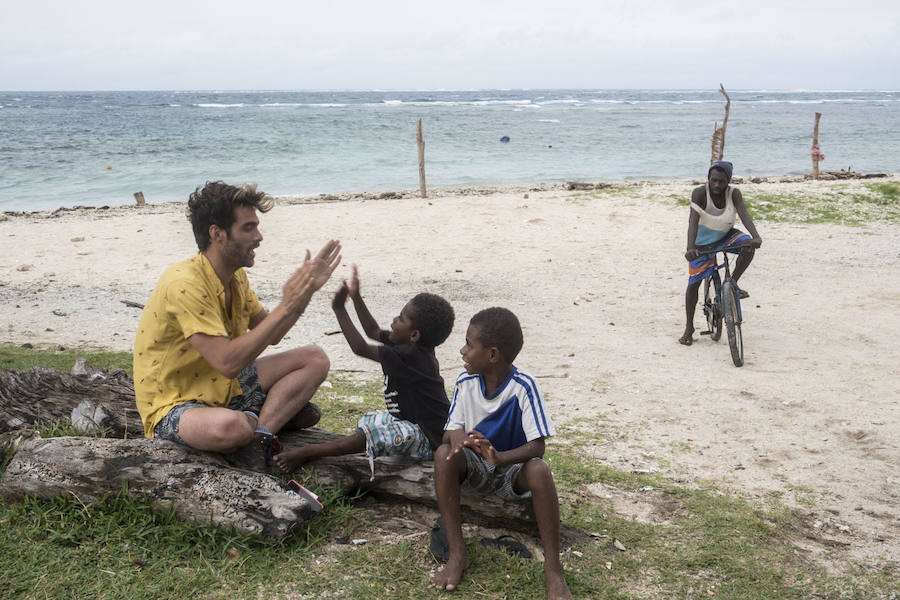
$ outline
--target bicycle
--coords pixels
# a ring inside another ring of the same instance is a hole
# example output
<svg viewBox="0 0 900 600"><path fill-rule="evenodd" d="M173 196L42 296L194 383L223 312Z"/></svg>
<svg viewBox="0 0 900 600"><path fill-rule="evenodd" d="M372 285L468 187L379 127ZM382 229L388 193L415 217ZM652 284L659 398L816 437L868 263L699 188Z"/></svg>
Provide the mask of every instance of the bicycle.
<svg viewBox="0 0 900 600"><path fill-rule="evenodd" d="M741 328L742 318L738 285L731 277L729 260L725 248L719 251L698 249L700 255L706 255L712 257L714 264L712 275L704 280L703 312L706 317L708 330L701 332L701 335L710 335L712 340L718 341L721 336L723 318L725 323L729 345L734 365L740 368L744 363L744 355ZM739 244L728 249L738 249L742 251L750 244ZM723 254L723 263L718 261L718 252ZM724 269L724 277L720 277L720 269Z"/></svg>

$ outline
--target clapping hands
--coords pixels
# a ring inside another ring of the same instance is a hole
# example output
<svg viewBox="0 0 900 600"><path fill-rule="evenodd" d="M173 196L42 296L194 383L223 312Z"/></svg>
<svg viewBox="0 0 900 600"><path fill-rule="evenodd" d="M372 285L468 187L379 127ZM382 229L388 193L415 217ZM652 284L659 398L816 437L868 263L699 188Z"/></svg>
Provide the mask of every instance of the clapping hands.
<svg viewBox="0 0 900 600"><path fill-rule="evenodd" d="M488 438L486 438L480 431L473 430L467 434L465 439L458 443L447 457L448 461L456 454L462 452L463 448L468 447L483 457L494 466L501 466L498 454Z"/></svg>

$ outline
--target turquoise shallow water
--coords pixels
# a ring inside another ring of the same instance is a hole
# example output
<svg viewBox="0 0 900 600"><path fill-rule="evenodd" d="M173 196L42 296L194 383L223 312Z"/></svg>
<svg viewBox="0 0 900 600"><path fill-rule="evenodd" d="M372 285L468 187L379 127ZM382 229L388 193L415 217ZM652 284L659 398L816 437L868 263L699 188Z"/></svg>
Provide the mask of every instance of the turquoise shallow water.
<svg viewBox="0 0 900 600"><path fill-rule="evenodd" d="M134 191L143 191L149 202L184 200L190 191L209 179L255 183L273 195L296 195L417 188L416 119L423 119L428 185L444 187L585 180L589 181L701 177L708 163L712 130L724 115L724 98L715 90L482 90L426 92L343 91L339 92L0 92L0 210L32 210L78 205L131 204ZM726 157L734 162L737 176L797 175L811 171L809 153L815 111L822 112L819 144L826 155L823 170L851 169L862 172L900 172L900 91L744 91L730 91L732 105L726 140Z"/></svg>

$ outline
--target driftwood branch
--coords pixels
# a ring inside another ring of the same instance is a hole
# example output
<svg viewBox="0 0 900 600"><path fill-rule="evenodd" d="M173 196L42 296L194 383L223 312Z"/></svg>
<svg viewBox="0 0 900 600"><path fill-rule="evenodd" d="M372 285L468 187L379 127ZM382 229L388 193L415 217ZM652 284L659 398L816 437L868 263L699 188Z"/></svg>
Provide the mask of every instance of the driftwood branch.
<svg viewBox="0 0 900 600"><path fill-rule="evenodd" d="M726 97L725 115L721 127L716 127L712 136L711 158L710 163L714 162L717 160L722 160L724 156L725 138L727 123L729 117L731 100L721 82L719 92Z"/></svg>
<svg viewBox="0 0 900 600"><path fill-rule="evenodd" d="M124 371L115 371L111 373L95 372L79 376L68 375L52 369L38 367L23 372L8 370L0 373L0 433L38 424L51 424L71 419L73 409L86 399L104 408L110 419L100 425L106 428L109 436L118 438L143 437L143 427L135 405L133 383Z"/></svg>
<svg viewBox="0 0 900 600"><path fill-rule="evenodd" d="M135 407L133 384L124 372L67 375L51 369L37 368L25 372L5 371L0 377L0 463L15 453L0 483L0 495L16 499L27 493L47 498L60 494L74 494L86 502L109 492L119 492L124 482L133 493L149 494L155 503L174 507L183 518L226 525L273 540L286 536L292 525L314 514L310 506L300 501L300 497L285 490L281 477L255 472L232 457L190 449L170 442L144 438L142 425ZM379 498L434 506L433 463L376 459L374 480L364 454L324 458L308 464L320 484L335 487L348 494L363 490ZM534 533L536 528L530 502L514 503L464 493L461 501L466 522ZM95 425L108 433L108 438L72 437L29 440L28 429L39 423L51 423L71 418L75 408L79 414L108 416ZM280 433L282 444L288 448L336 439L337 435L316 429ZM563 526L562 533L564 543L582 542L588 538L585 533Z"/></svg>
<svg viewBox="0 0 900 600"><path fill-rule="evenodd" d="M321 509L318 504L287 489L278 479L265 474L233 468L219 456L211 453L199 452L166 440L62 437L32 440L23 444L7 468L0 483L0 493L6 499L17 500L27 495L50 499L59 495L73 495L84 503L94 502L107 493L119 491L125 483L131 493L150 496L155 505L166 508L171 506L182 519L222 526L233 526L239 531L273 541L283 539L295 525L311 517Z"/></svg>

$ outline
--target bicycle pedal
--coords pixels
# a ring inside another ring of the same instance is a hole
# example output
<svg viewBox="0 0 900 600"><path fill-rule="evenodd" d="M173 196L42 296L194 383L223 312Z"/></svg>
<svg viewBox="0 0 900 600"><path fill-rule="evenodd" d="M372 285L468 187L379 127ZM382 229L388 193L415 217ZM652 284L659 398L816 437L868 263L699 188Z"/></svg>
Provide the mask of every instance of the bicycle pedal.
<svg viewBox="0 0 900 600"><path fill-rule="evenodd" d="M702 331L701 330L700 335L710 335L713 333L710 331Z"/></svg>

